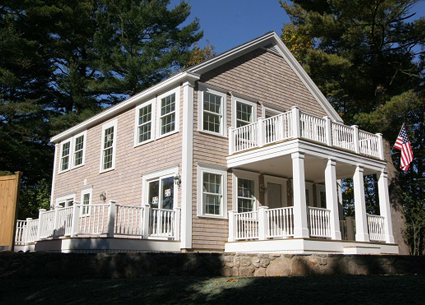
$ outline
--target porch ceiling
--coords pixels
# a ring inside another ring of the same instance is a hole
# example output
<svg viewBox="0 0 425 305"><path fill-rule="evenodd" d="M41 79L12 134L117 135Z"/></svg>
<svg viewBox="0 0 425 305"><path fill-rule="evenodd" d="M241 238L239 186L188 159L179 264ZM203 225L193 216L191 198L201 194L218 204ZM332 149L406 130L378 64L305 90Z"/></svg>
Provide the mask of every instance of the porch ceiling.
<svg viewBox="0 0 425 305"><path fill-rule="evenodd" d="M292 178L292 160L290 155L286 155L255 162L249 163L237 168L246 170L274 176L279 176L288 178ZM306 181L310 181L318 183L324 183L325 179L325 170L327 159L305 154L305 173ZM336 166L336 171L337 179L349 178L353 177L355 166L337 161ZM373 170L364 168L364 175L374 174Z"/></svg>

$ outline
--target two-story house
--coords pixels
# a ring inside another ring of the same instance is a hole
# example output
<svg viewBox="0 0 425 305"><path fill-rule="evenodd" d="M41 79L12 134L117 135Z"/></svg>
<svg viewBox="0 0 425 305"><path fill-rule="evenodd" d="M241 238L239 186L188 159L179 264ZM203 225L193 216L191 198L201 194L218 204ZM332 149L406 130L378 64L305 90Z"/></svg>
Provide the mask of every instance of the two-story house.
<svg viewBox="0 0 425 305"><path fill-rule="evenodd" d="M393 237L386 168L381 135L360 130L355 126L346 126L327 100L289 51L275 32L270 32L180 73L53 137L51 141L56 145L50 211L41 210L39 219L22 221L18 225L18 245L36 241L36 250L63 251L206 251L304 253L399 253ZM355 214L355 236L349 238L341 209L341 188L338 180L352 177L354 184ZM376 174L378 178L377 193L381 215L367 215L365 204L364 175Z"/></svg>

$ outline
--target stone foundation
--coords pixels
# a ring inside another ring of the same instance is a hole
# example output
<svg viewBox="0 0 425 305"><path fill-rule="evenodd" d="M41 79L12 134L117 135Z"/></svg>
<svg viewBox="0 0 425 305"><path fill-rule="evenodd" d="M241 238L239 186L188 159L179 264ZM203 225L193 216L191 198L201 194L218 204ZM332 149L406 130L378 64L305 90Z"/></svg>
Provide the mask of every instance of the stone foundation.
<svg viewBox="0 0 425 305"><path fill-rule="evenodd" d="M58 253L24 253L2 252L0 256L0 277L61 278L130 278L162 275L209 276L243 276L241 277L328 275L365 275L380 274L384 275L409 274L425 274L425 257L401 256L343 255L316 255L256 254L212 253L105 253L91 254L72 253L68 254Z"/></svg>

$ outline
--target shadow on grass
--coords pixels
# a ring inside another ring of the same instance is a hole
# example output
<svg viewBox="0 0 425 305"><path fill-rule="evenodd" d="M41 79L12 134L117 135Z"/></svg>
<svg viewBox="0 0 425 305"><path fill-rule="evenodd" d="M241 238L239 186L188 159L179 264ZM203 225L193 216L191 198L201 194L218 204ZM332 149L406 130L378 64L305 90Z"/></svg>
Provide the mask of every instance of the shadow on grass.
<svg viewBox="0 0 425 305"><path fill-rule="evenodd" d="M85 280L67 279L0 279L0 304L137 304L280 304L423 304L425 299L425 293L423 289L425 282L425 276L408 276L325 276L291 277L257 278L219 277L195 277L175 276L151 277L127 279L89 279Z"/></svg>

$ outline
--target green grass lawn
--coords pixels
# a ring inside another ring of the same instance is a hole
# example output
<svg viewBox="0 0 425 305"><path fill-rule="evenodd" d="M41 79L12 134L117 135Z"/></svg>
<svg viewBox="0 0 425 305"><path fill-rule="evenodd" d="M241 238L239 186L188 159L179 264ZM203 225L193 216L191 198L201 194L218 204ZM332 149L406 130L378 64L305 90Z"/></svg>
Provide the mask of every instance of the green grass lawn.
<svg viewBox="0 0 425 305"><path fill-rule="evenodd" d="M232 304L236 305L249 304L397 304L425 304L425 276L322 276L266 278L210 277L151 277L130 279L0 279L0 304L49 304L167 304Z"/></svg>

